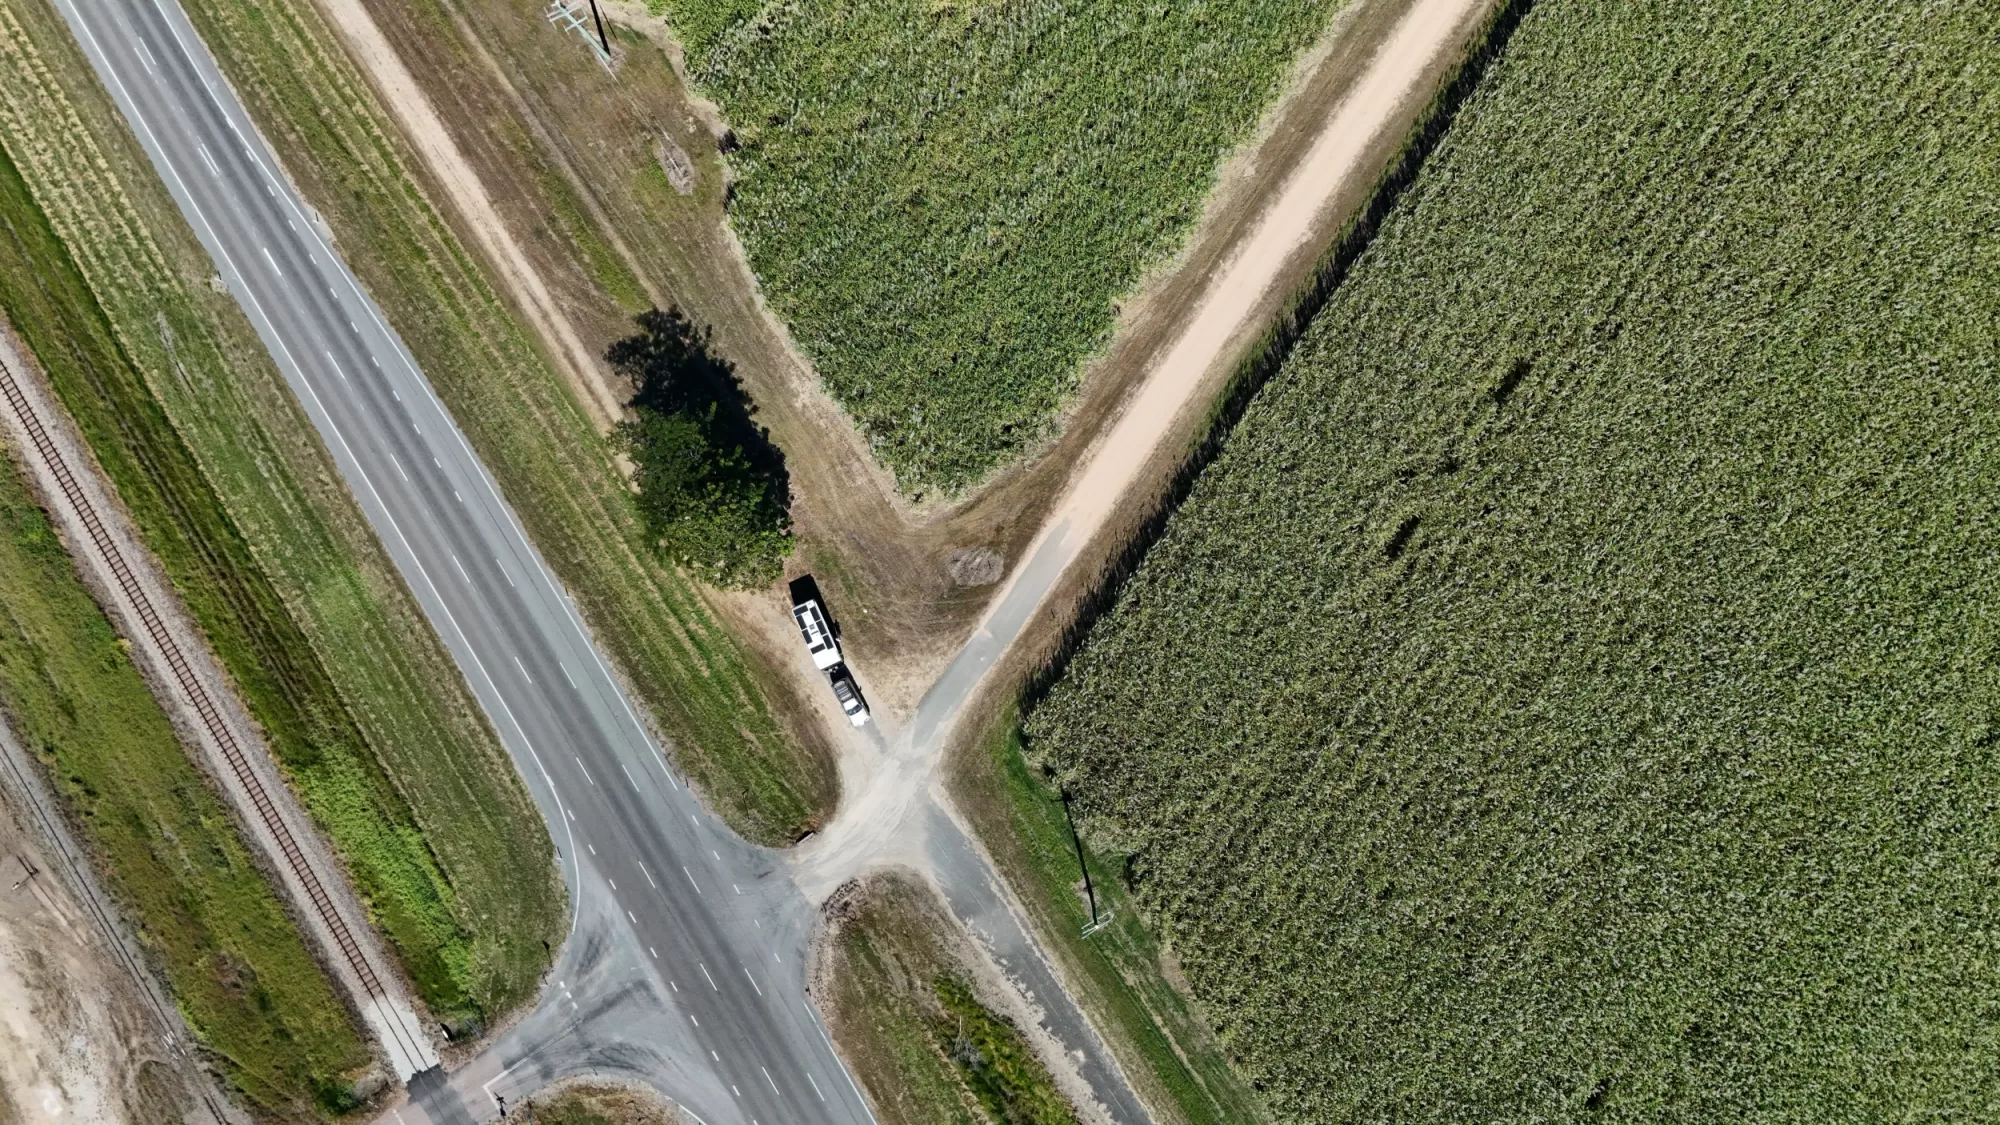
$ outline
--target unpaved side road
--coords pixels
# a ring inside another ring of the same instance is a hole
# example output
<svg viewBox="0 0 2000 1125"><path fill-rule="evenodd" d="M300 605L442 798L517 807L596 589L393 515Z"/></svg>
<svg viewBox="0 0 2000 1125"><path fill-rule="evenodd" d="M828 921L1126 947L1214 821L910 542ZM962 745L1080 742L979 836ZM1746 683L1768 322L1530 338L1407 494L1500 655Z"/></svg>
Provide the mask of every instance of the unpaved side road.
<svg viewBox="0 0 2000 1125"><path fill-rule="evenodd" d="M1086 452L972 635L925 694L908 729L889 739L885 754L863 739L847 739L842 781L849 798L832 824L797 856L802 876L823 894L865 871L887 853L910 862L908 840L899 823L919 816L940 757L973 694L990 669L1007 658L1025 630L1051 623L1054 598L1069 587L1076 564L1102 555L1101 532L1145 507L1164 467L1178 461L1181 439L1204 413L1247 343L1265 329L1281 280L1298 274L1298 260L1317 258L1324 246L1312 235L1339 227L1327 214L1338 199L1361 199L1383 171L1383 141L1400 139L1436 90L1426 83L1460 50L1491 7L1491 0L1416 0L1348 95L1334 110L1307 155L1231 257L1218 266L1204 295L1112 422Z"/></svg>
<svg viewBox="0 0 2000 1125"><path fill-rule="evenodd" d="M1332 212L1360 207L1408 131L1492 8L1490 0L1416 0L1388 36L1250 231L1215 269L1182 328L1167 341L1120 412L1086 451L976 629L922 699L910 724L879 741L848 739L843 762L844 805L828 829L793 855L796 877L815 900L884 863L908 864L933 879L954 911L1038 1013L1035 1044L1059 1043L1060 1053L1042 1052L1050 1068L1095 1096L1087 1111L1118 1120L1138 1119L1121 1101L1142 1061L1122 1038L1103 1035L1036 938L1032 925L942 784L944 752L967 714L979 708L979 689L997 664L1019 668L1017 647L1042 644L1069 616L1067 600L1106 554L1108 535L1128 530L1134 512L1145 510L1248 343L1262 333L1304 260L1316 260L1348 216Z"/></svg>
<svg viewBox="0 0 2000 1125"><path fill-rule="evenodd" d="M439 1061L403 980L382 948L343 868L317 834L170 584L142 545L112 490L12 329L0 324L0 428L19 451L33 484L95 597L132 647L134 659L183 740L199 749L204 767L237 814L248 838L278 875L280 889L400 1079L435 1066Z"/></svg>

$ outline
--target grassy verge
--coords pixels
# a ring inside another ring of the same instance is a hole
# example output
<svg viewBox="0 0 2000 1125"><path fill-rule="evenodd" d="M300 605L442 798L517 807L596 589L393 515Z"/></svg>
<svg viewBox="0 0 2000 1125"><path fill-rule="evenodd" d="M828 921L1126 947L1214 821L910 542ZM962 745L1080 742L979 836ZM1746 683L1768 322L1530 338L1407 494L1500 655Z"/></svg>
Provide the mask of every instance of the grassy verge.
<svg viewBox="0 0 2000 1125"><path fill-rule="evenodd" d="M1080 935L1091 919L1072 838L1058 793L1022 758L1018 716L1009 708L953 761L953 792L1032 920L1042 946L1060 961L1065 980L1107 1040L1148 1105L1168 1120L1193 1125L1238 1125L1267 1119L1255 1096L1233 1069L1194 1005L1169 981L1179 973L1170 953L1163 949L1123 882L1124 856L1093 847L1085 848L1100 913L1113 919L1086 939Z"/></svg>
<svg viewBox="0 0 2000 1125"><path fill-rule="evenodd" d="M204 284L208 265L49 8L38 0L10 0L0 11L9 65L0 81L14 109L0 113L0 304L30 346L233 679L314 818L335 844L372 912L432 1012L453 1024L477 1024L530 997L560 925L562 901L546 833L492 733L483 726L451 664L336 483L329 460L235 307Z"/></svg>
<svg viewBox="0 0 2000 1125"><path fill-rule="evenodd" d="M15 734L45 767L72 823L169 986L181 1012L229 1081L260 1111L285 1121L334 1115L355 1106L350 1080L372 1057L344 1005L246 848L221 800L191 762L111 626L74 573L69 557L10 460L0 467L0 703Z"/></svg>
<svg viewBox="0 0 2000 1125"><path fill-rule="evenodd" d="M565 1087L555 1092L535 1095L527 1104L527 1120L538 1125L679 1125L687 1119L658 1104L658 1100L615 1086L580 1084Z"/></svg>
<svg viewBox="0 0 2000 1125"><path fill-rule="evenodd" d="M398 328L550 563L576 597L588 622L656 718L679 764L737 830L760 842L783 843L824 820L836 795L837 777L823 747L803 743L778 720L750 655L719 625L697 591L647 548L613 444L595 431L564 383L408 172L414 163L316 7L272 0L196 0L188 12L303 190L338 232L343 252Z"/></svg>
<svg viewBox="0 0 2000 1125"><path fill-rule="evenodd" d="M1283 1121L1357 1120L1396 1105L1409 1120L1828 1121L1982 1118L2000 1096L1989 1004L2000 952L1993 606L2000 585L1990 541L2000 480L1994 169L1966 140L2000 128L1988 74L2000 58L1978 4L1856 9L1794 2L1595 5L1535 4L1383 228L1238 425L1028 726L1028 746L1069 784L1091 832L1132 852L1127 870L1225 1041Z"/></svg>
<svg viewBox="0 0 2000 1125"><path fill-rule="evenodd" d="M833 986L829 1019L858 1080L868 1091L883 1125L1075 1125L1075 1115L1016 1027L981 1003L958 951L964 940L931 890L907 876L885 873L843 889L828 906L836 926L822 955Z"/></svg>
<svg viewBox="0 0 2000 1125"><path fill-rule="evenodd" d="M1217 0L1199 5L1137 5L1118 0L1064 3L914 5L905 0L767 6L734 0L660 0L686 48L691 78L721 106L741 147L729 158L738 178L728 212L771 303L907 492L961 491L1049 435L1086 357L1108 338L1120 299L1184 241L1227 153L1247 138L1301 53L1340 6L1315 0Z"/></svg>

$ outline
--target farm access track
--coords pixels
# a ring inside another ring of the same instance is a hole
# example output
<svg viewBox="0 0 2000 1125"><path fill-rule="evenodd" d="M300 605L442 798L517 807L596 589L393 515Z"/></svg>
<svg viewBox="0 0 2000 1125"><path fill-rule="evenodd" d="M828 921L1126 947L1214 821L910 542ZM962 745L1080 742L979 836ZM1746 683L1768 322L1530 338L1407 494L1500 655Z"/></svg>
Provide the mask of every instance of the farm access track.
<svg viewBox="0 0 2000 1125"><path fill-rule="evenodd" d="M400 990L387 987L257 772L252 766L236 734L136 575L55 441L4 355L0 355L0 391L98 552L210 738L214 742L312 912L364 995L355 998L399 1070L424 1068L421 1063L435 1064L435 1058Z"/></svg>

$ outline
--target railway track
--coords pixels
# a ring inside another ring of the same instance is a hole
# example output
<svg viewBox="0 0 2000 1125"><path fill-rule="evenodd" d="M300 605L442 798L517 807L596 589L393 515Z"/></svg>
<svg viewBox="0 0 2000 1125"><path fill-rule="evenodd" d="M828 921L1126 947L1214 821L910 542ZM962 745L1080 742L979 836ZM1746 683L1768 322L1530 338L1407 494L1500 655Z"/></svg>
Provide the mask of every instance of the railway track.
<svg viewBox="0 0 2000 1125"><path fill-rule="evenodd" d="M368 1001L378 1002L387 1019L369 1021L403 1040L395 1045L411 1059L425 1059L428 1050L418 1031L392 1015L401 1004L400 994L387 988L264 784L213 696L158 612L57 445L7 362L0 357L0 391L83 526L168 669L230 769L235 780L275 845L283 862Z"/></svg>

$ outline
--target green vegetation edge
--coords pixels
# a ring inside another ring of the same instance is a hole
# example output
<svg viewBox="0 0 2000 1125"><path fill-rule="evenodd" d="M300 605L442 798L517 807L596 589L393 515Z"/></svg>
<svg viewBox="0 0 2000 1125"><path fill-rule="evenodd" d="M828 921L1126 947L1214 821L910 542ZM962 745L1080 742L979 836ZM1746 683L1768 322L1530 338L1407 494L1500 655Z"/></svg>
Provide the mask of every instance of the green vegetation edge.
<svg viewBox="0 0 2000 1125"><path fill-rule="evenodd" d="M1254 1092L1239 1078L1196 1008L1168 980L1163 949L1122 882L1122 858L1083 844L1100 913L1111 920L1086 938L1081 935L1091 921L1077 854L1059 795L1031 768L1022 753L1019 708L1009 705L954 752L950 783L955 799L1032 920L1040 944L1059 960L1065 982L1108 1041L1150 1109L1177 1125L1244 1125L1268 1120Z"/></svg>
<svg viewBox="0 0 2000 1125"><path fill-rule="evenodd" d="M788 722L771 701L782 685L716 618L700 590L657 557L644 535L614 441L594 428L568 386L427 195L421 162L401 139L317 7L267 0L192 0L187 12L289 172L336 232L342 253L389 316L546 559L576 600L583 617L656 722L676 762L736 831L757 842L782 846L826 821L838 796L838 773L815 729Z"/></svg>
<svg viewBox="0 0 2000 1125"><path fill-rule="evenodd" d="M257 1109L275 1119L338 1115L356 1106L350 1081L371 1062L370 1048L211 786L189 758L115 631L77 576L64 545L32 499L12 452L0 465L0 709L19 744L39 761L76 832L150 957L165 978L181 1014L229 1083Z"/></svg>
<svg viewBox="0 0 2000 1125"><path fill-rule="evenodd" d="M1077 1125L1076 1113L1016 1025L987 1006L970 974L968 939L934 891L910 872L894 869L875 873L841 887L825 907L832 930L817 955L820 979L830 979L830 1022L856 1080L867 1089L881 1125Z"/></svg>
<svg viewBox="0 0 2000 1125"><path fill-rule="evenodd" d="M207 263L105 100L51 9L35 0L9 0L9 15L32 31L31 61L6 79L27 105L36 99L96 128L76 145L110 153L125 176L88 161L53 162L21 117L0 129L0 304L30 347L256 719L282 768L343 859L370 910L432 1014L456 1029L472 1030L531 997L562 921L562 896L546 831L490 730L480 723L452 666L379 556L369 575L352 536L345 545L331 525L360 518L299 486L304 474L331 477L332 466L295 407L231 409L283 385L227 299L163 264L165 253L190 273ZM90 246L66 245L37 199L67 207L71 230L89 230ZM6 150L32 152L45 168L42 182L30 184ZM94 290L79 266L79 255L116 286ZM233 505L212 485L228 483Z"/></svg>

